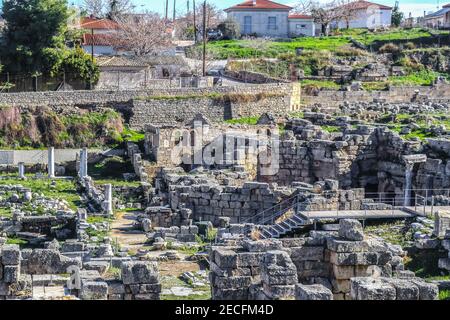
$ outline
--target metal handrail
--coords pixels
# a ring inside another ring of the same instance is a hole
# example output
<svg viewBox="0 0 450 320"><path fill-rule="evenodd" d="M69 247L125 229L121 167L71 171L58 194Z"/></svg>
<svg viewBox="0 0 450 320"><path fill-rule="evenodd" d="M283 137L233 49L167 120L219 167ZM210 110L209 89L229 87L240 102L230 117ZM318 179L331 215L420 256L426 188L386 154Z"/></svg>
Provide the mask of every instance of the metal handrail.
<svg viewBox="0 0 450 320"><path fill-rule="evenodd" d="M265 209L261 212L257 214L252 217L241 222L244 223L255 223L255 221L259 221L262 216L262 222L263 224L267 222L268 221L273 221L276 219L275 217L281 216L280 212L287 210L288 210L296 205L298 201L299 196L298 194L294 196L283 200L277 204L269 208ZM289 203L289 205L286 208L282 209L282 205L287 204L285 203ZM294 200L293 203L290 203L292 200Z"/></svg>

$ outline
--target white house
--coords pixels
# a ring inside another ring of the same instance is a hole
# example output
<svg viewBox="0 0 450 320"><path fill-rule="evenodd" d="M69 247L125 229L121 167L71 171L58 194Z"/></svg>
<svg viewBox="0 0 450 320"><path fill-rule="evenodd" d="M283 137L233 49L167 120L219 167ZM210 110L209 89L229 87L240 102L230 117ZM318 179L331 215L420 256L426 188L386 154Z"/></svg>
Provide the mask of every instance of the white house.
<svg viewBox="0 0 450 320"><path fill-rule="evenodd" d="M315 36L316 32L316 25L314 21L313 17L307 15L297 14L293 14L288 16L289 26L289 35L294 37L297 36Z"/></svg>
<svg viewBox="0 0 450 320"><path fill-rule="evenodd" d="M342 29L345 28L365 28L372 29L391 26L392 11L392 7L363 0L359 0L350 2L337 8L348 12L347 18L333 23L333 27Z"/></svg>
<svg viewBox="0 0 450 320"><path fill-rule="evenodd" d="M249 0L224 10L226 11L229 18L236 20L240 26L241 35L251 35L264 36L278 38L286 38L292 36L313 36L315 28L313 20L311 17L303 15L289 15L292 7L267 0Z"/></svg>
<svg viewBox="0 0 450 320"><path fill-rule="evenodd" d="M119 28L118 24L112 20L106 19L100 19L88 17L85 17L81 19L79 28L85 30L86 33L83 36L82 46L85 51L90 54L94 51L94 55L114 55L118 53L115 47L116 37L113 35L118 32Z"/></svg>
<svg viewBox="0 0 450 320"><path fill-rule="evenodd" d="M423 23L426 27L435 28L450 28L450 4L449 4L442 6L442 9L438 10L438 11L425 16L423 22Z"/></svg>

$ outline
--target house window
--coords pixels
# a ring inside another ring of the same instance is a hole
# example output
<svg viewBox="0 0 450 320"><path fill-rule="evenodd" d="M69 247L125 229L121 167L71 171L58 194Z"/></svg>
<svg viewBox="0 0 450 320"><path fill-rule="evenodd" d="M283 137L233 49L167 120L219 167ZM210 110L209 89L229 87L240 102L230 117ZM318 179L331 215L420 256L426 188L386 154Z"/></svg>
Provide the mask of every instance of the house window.
<svg viewBox="0 0 450 320"><path fill-rule="evenodd" d="M306 28L306 25L302 24L297 24L296 27L296 29L302 29Z"/></svg>
<svg viewBox="0 0 450 320"><path fill-rule="evenodd" d="M268 29L271 30L276 30L277 28L276 21L276 17L269 17L268 20Z"/></svg>

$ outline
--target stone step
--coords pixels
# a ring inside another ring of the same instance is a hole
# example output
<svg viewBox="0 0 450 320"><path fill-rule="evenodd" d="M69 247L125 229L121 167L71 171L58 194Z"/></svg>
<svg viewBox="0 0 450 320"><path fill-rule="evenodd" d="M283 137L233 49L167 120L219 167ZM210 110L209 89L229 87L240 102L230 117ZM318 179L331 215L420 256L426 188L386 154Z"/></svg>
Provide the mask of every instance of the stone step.
<svg viewBox="0 0 450 320"><path fill-rule="evenodd" d="M285 221L284 221L280 223L280 226L284 229L288 231L290 231L292 228L292 226L288 223Z"/></svg>

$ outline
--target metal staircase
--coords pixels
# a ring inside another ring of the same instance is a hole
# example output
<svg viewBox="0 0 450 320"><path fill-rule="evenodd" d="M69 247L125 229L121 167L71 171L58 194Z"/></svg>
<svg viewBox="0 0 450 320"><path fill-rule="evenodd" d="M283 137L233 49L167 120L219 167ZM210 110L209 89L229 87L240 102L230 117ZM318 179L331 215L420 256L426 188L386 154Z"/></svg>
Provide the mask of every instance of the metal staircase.
<svg viewBox="0 0 450 320"><path fill-rule="evenodd" d="M273 238L277 238L303 226L310 224L310 223L304 214L303 216L300 208L304 207L309 202L300 201L300 196L296 194L296 196L286 199L274 206L265 210L244 222L245 223L259 226L260 232L260 236L262 239ZM293 211L292 215L287 216L284 220L282 216L292 211ZM250 232L252 227L249 227L248 232Z"/></svg>

